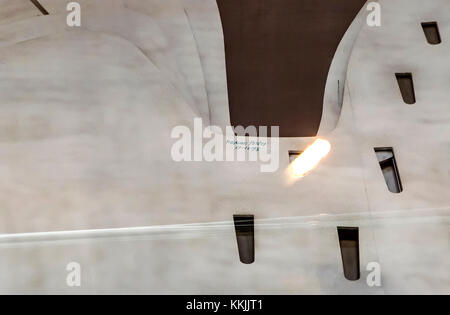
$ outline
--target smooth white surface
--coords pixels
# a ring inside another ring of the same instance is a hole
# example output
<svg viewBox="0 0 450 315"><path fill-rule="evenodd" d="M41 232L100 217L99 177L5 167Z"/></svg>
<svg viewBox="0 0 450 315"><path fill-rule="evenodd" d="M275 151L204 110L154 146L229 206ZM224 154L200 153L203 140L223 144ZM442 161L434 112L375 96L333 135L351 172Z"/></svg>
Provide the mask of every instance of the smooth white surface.
<svg viewBox="0 0 450 315"><path fill-rule="evenodd" d="M13 22L19 20L41 15L41 14L32 3L28 0L0 0L0 24L5 24Z"/></svg>

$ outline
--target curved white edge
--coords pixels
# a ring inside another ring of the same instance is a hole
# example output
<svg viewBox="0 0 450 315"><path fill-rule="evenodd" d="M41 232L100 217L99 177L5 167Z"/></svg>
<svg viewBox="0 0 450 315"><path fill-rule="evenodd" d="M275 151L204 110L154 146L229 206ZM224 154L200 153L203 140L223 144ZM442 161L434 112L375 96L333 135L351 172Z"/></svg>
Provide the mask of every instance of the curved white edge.
<svg viewBox="0 0 450 315"><path fill-rule="evenodd" d="M367 15L366 2L361 9L347 30L338 46L331 64L327 78L326 85L324 93L322 117L317 136L323 136L328 134L334 130L338 123L343 103L345 82L346 82L347 70L354 45L362 28L363 24L366 20Z"/></svg>

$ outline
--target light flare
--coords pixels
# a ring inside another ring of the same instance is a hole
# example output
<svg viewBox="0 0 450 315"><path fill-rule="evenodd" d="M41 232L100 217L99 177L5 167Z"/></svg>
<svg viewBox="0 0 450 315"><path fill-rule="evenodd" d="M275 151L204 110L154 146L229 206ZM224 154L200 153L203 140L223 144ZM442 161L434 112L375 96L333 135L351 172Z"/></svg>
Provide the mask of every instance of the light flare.
<svg viewBox="0 0 450 315"><path fill-rule="evenodd" d="M322 139L317 139L309 146L291 163L291 167L292 173L295 177L302 177L306 175L310 171L317 166L321 159L327 155L330 151L331 147L330 143L326 140Z"/></svg>

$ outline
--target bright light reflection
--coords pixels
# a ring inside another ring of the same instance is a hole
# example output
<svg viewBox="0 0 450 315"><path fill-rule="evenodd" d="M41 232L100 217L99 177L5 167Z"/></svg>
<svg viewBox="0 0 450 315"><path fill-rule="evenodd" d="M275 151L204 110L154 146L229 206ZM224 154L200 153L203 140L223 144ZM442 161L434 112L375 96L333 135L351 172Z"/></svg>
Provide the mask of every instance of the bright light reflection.
<svg viewBox="0 0 450 315"><path fill-rule="evenodd" d="M309 146L292 162L290 166L292 174L296 177L302 177L304 176L315 167L317 166L321 159L327 155L330 151L331 147L330 143L326 140L322 139L317 139Z"/></svg>

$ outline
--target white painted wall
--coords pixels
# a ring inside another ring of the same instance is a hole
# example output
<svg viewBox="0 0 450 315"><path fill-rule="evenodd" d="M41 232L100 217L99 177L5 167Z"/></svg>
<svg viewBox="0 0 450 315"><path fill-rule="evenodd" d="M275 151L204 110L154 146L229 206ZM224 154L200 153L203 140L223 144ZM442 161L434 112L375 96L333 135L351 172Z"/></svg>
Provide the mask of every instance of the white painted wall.
<svg viewBox="0 0 450 315"><path fill-rule="evenodd" d="M448 293L450 287L449 268L449 127L447 58L450 38L449 4L444 0L414 0L382 1L382 27L376 28L362 27L350 58L343 108L336 129L322 135L330 141L333 150L312 173L293 184L287 184L288 150L301 150L312 142L313 138L287 138L280 141L280 170L275 173L260 173L258 163L174 163L170 157L172 127L181 124L191 126L194 117L201 116L223 126L230 118L222 105L227 104L225 64L217 8L212 0L153 1L81 1L83 12L82 29L72 30L65 26L64 1L41 0L51 15L32 18L18 9L7 23L0 22L0 214L0 271L0 293L130 293ZM362 279L355 283L343 279L336 229L337 225L360 226ZM252 212L256 218L256 262L249 266L239 263L231 219L233 213ZM55 240L37 235L8 238L7 234L34 232L132 227L154 226L136 236L132 231L103 238ZM405 192L395 195L387 190L373 150L377 146L394 146ZM417 103L412 106L403 103L393 73L411 71L415 78ZM68 288L65 283L65 264L74 260L83 264L82 288ZM380 289L366 286L364 267L370 260L382 263L383 285ZM438 20L444 43L431 47L426 42L419 22Z"/></svg>

